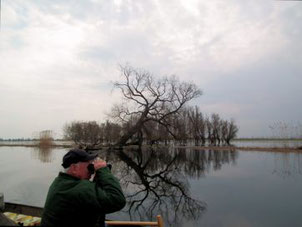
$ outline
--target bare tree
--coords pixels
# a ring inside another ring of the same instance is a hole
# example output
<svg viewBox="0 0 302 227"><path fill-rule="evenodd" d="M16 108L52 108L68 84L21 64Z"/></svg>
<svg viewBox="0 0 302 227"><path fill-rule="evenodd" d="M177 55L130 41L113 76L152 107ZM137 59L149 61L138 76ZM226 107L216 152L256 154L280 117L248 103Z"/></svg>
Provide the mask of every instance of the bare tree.
<svg viewBox="0 0 302 227"><path fill-rule="evenodd" d="M103 134L101 129L99 125L94 121L84 122L74 121L64 126L64 134L65 138L73 140L76 144L84 148L93 148L103 142Z"/></svg>
<svg viewBox="0 0 302 227"><path fill-rule="evenodd" d="M197 109L194 109L189 107L186 111L188 112L187 117L188 115L188 119L189 137L190 139L194 140L195 147L196 146L198 146L200 142L199 133L198 134L199 129L198 122L198 114ZM195 108L197 108L196 106Z"/></svg>
<svg viewBox="0 0 302 227"><path fill-rule="evenodd" d="M108 144L112 144L116 142L120 137L121 131L122 131L122 127L119 124L113 123L107 120L106 122L101 124L100 126L102 133L104 142Z"/></svg>
<svg viewBox="0 0 302 227"><path fill-rule="evenodd" d="M205 120L207 132L207 135L208 143L212 145L214 144L213 128L212 122L211 121L208 116L207 116Z"/></svg>
<svg viewBox="0 0 302 227"><path fill-rule="evenodd" d="M274 138L283 139L289 139L298 138L302 138L302 124L299 122L294 123L294 122L289 123L291 122L278 121L280 122L276 122L270 125L269 126L269 127L271 130Z"/></svg>
<svg viewBox="0 0 302 227"><path fill-rule="evenodd" d="M228 134L228 121L224 120L222 120L221 123L221 139L224 144L226 143L226 139Z"/></svg>
<svg viewBox="0 0 302 227"><path fill-rule="evenodd" d="M188 112L186 109L181 110L183 111L178 111L180 112L176 115L174 115L173 122L172 120L174 138L175 139L179 142L180 145L184 146L187 144L187 140L190 139L189 131Z"/></svg>
<svg viewBox="0 0 302 227"><path fill-rule="evenodd" d="M130 66L120 66L121 75L124 81L120 82L115 82L114 86L120 90L124 98L127 103L115 106L112 111L112 116L123 122L127 122L131 117L135 116L137 119L136 123L130 127L128 131L122 135L120 139L115 145L124 146L130 138L134 136L134 134L142 130L145 123L149 121L153 121L163 125L173 136L173 133L170 129L170 123L167 121L168 117L180 111L186 103L202 94L195 84L186 82L181 82L174 77L164 77L156 80L149 72L141 69L136 69Z"/></svg>
<svg viewBox="0 0 302 227"><path fill-rule="evenodd" d="M228 132L226 136L226 142L229 146L230 145L230 141L235 138L236 138L238 130L238 127L236 125L234 120L233 119L229 122L228 123L228 128L227 132Z"/></svg>
<svg viewBox="0 0 302 227"><path fill-rule="evenodd" d="M213 141L214 145L219 145L221 140L220 138L221 124L220 125L221 121L219 115L215 113L214 112L211 116L212 129L213 131L212 130Z"/></svg>
<svg viewBox="0 0 302 227"><path fill-rule="evenodd" d="M38 142L38 146L43 148L47 148L53 145L54 141L53 136L53 132L50 130L42 130L44 131L40 131L39 134Z"/></svg>
<svg viewBox="0 0 302 227"><path fill-rule="evenodd" d="M236 137L238 129L233 120L230 122L222 120L218 114L212 114L210 118L202 114L197 107L187 107L187 103L202 94L195 84L186 82L181 82L173 76L156 79L147 71L129 66L120 66L120 70L122 79L118 82L114 83L115 88L120 89L124 102L113 107L110 116L117 121L113 123L108 121L99 125L95 121L91 122L74 122L66 125L64 131L67 138L71 139L77 144L87 148L96 146L104 143L120 147L131 144L142 145L144 138L150 145L163 141L167 144L169 140L174 139L182 145L186 145L188 141L194 141L196 146L200 144L205 145L207 136L210 145L220 145L221 142L229 144L232 139Z"/></svg>

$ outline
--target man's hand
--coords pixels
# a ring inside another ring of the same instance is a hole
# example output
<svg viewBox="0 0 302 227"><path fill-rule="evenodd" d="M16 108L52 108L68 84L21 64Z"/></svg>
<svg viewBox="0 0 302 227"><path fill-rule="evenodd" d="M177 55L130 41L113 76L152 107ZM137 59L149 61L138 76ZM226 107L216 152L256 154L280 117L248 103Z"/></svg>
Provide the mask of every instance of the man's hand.
<svg viewBox="0 0 302 227"><path fill-rule="evenodd" d="M101 159L98 159L93 162L95 170L99 170L98 169L106 167L107 165L106 161L105 161Z"/></svg>

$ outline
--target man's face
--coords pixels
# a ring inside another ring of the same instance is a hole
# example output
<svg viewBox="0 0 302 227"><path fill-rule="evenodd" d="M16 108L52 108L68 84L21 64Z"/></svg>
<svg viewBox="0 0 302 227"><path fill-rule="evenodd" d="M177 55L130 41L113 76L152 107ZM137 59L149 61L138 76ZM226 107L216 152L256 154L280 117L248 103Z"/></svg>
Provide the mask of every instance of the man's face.
<svg viewBox="0 0 302 227"><path fill-rule="evenodd" d="M73 176L77 177L81 179L90 179L91 175L88 170L87 166L91 163L93 162L78 162L80 163L72 164L70 167L67 173Z"/></svg>

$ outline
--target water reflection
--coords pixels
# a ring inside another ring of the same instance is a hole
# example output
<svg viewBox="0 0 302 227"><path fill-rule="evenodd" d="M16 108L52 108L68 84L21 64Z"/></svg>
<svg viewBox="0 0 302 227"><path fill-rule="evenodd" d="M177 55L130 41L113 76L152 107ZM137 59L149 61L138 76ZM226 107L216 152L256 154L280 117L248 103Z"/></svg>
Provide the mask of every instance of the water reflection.
<svg viewBox="0 0 302 227"><path fill-rule="evenodd" d="M223 164L232 162L234 163L239 154L235 151L214 151L210 150L206 151L201 150L179 149L171 149L169 150L161 148L155 149L150 148L141 150L114 151L107 155L107 159L115 160L114 164L119 173L122 186L127 194L127 199L128 203L127 210L131 219L151 220L157 214L161 214L165 217L165 221L172 226L177 226L185 219L198 219L206 209L206 203L191 196L188 178L199 178L204 176L205 172L210 171L211 167L214 169L220 169Z"/></svg>
<svg viewBox="0 0 302 227"><path fill-rule="evenodd" d="M175 149L175 155L178 156L178 163L183 166L184 171L187 176L192 177L198 179L213 168L213 170L217 170L221 169L222 165L230 163L235 164L238 157L238 152L234 150L223 150L225 151L217 150L202 150L182 149Z"/></svg>
<svg viewBox="0 0 302 227"><path fill-rule="evenodd" d="M53 161L53 156L52 151L54 150L50 147L34 147L31 152L31 156L34 160L35 159L39 160L44 163L48 163Z"/></svg>
<svg viewBox="0 0 302 227"><path fill-rule="evenodd" d="M302 175L302 157L301 153L285 153L279 154L275 153L274 156L274 169L272 173L277 175L283 178L292 177L292 176L296 176L297 174Z"/></svg>

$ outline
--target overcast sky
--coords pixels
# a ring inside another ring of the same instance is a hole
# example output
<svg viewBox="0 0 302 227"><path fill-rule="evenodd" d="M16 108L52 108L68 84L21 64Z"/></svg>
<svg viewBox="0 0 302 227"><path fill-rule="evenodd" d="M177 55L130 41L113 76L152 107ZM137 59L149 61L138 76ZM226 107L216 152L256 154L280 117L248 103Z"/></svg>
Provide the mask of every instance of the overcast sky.
<svg viewBox="0 0 302 227"><path fill-rule="evenodd" d="M112 82L119 78L118 64L128 63L133 66L143 68L158 76L175 74L182 80L195 82L205 93L191 104L199 106L205 114L218 113L225 119L235 119L240 129L239 137L251 137L270 136L271 132L268 126L274 122L283 121L293 123L302 122L301 88L302 84L302 1L240 0L217 1L185 0L146 0L142 1L120 0L111 1L91 0L82 1L68 0L25 0L2 0L2 14L0 38L0 138L32 137L34 133L46 129L53 130L57 137L61 137L64 124L74 120L90 120L103 121L114 103L118 102L118 96L112 89Z"/></svg>

